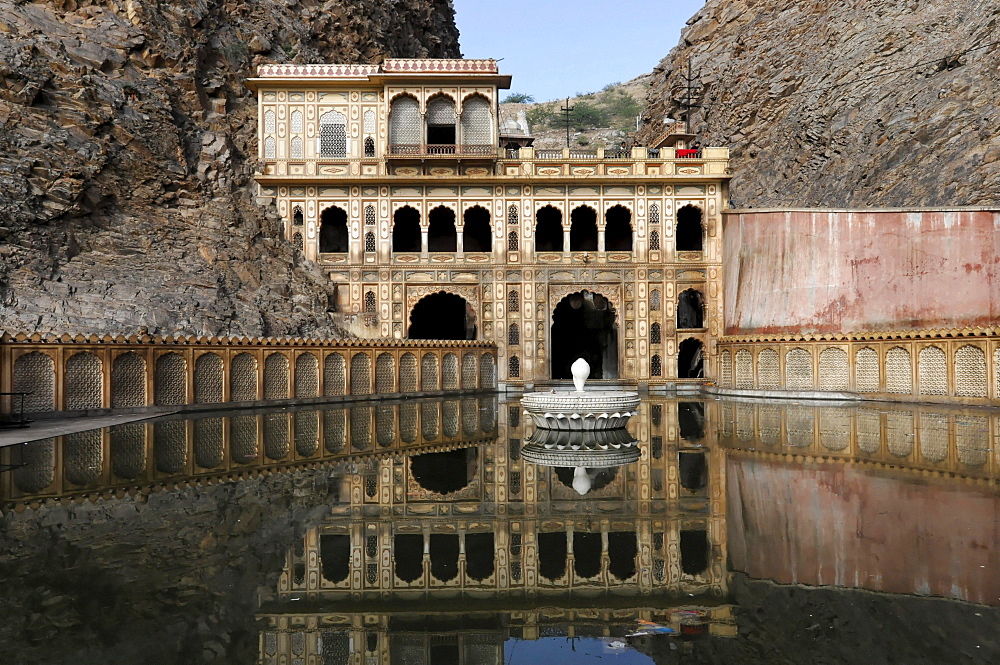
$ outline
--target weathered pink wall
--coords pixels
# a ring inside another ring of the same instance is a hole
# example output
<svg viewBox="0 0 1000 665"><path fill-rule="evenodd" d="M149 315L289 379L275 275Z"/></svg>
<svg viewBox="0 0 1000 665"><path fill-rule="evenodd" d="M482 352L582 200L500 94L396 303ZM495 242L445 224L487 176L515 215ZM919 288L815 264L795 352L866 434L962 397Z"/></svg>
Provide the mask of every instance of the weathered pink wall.
<svg viewBox="0 0 1000 665"><path fill-rule="evenodd" d="M955 480L940 482L926 479L894 478L886 473L850 467L775 463L759 460L730 458L727 463L728 504L727 525L731 569L786 584L830 585L890 592L941 596L990 605L1000 605L1000 494Z"/></svg>
<svg viewBox="0 0 1000 665"><path fill-rule="evenodd" d="M965 210L942 211L772 211L729 213L724 217L725 314L726 334L855 332L923 328L981 327L995 324L1000 314L1000 211Z"/></svg>

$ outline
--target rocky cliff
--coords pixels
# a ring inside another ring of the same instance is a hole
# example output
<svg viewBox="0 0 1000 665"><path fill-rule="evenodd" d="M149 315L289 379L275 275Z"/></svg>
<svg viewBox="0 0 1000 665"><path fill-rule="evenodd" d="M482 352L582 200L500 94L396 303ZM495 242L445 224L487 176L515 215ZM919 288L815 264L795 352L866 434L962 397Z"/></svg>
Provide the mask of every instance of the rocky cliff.
<svg viewBox="0 0 1000 665"><path fill-rule="evenodd" d="M192 333L262 335L335 335L340 332L327 311L330 288L318 269L281 238L277 216L254 202L251 175L256 152L256 101L243 82L263 62L377 62L386 57L458 57L453 9L449 0L244 0L41 0L0 2L0 331Z"/></svg>
<svg viewBox="0 0 1000 665"><path fill-rule="evenodd" d="M993 0L840 0L817 2L794 0L709 0L683 31L680 43L655 70L640 140L646 142L662 130L664 117L682 118L686 68L690 61L697 105L691 112L692 127L703 145L730 145L734 172L732 198L737 206L940 206L1000 204L1000 83L1000 6Z"/></svg>

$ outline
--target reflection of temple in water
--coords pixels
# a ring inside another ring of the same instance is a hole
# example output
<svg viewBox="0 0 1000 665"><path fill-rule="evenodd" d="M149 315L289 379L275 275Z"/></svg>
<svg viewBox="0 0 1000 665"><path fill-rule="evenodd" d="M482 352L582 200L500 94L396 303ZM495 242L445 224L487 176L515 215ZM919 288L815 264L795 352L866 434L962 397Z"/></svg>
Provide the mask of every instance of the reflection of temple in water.
<svg viewBox="0 0 1000 665"><path fill-rule="evenodd" d="M572 487L572 470L534 466L519 455L526 433L518 404L500 404L497 442L420 454L399 454L380 458L374 474L337 474L342 500L323 523L307 531L289 551L276 595L261 611L268 624L260 639L265 664L313 658L319 663L502 663L504 642L510 638L536 639L547 636L622 636L637 629L636 618L675 625L678 633L734 635L728 606L722 606L727 590L722 458L704 447L707 431L703 403L653 403L631 421L632 433L643 443L641 459L632 465L596 471L591 491L583 498Z"/></svg>

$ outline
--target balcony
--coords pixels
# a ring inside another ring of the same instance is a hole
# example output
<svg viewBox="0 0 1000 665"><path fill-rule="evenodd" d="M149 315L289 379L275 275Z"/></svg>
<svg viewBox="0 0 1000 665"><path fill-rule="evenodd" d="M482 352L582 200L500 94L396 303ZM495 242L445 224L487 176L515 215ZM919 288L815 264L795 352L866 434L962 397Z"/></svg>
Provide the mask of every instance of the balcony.
<svg viewBox="0 0 1000 665"><path fill-rule="evenodd" d="M494 145L464 144L389 144L389 150L388 159L444 159L449 160L462 159L493 160L498 158L499 154L498 148Z"/></svg>

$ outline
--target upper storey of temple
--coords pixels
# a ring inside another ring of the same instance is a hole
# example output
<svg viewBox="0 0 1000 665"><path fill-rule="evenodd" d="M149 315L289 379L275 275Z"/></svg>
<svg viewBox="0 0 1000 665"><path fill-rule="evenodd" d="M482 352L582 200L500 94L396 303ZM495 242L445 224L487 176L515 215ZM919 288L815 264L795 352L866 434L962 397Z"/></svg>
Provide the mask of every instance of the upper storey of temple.
<svg viewBox="0 0 1000 665"><path fill-rule="evenodd" d="M248 80L248 85L258 93L259 181L262 185L350 178L471 176L476 177L580 178L588 176L726 179L728 171L728 148L697 148L689 135L669 131L655 146L616 150L536 150L520 137L511 137L500 125L498 90L510 88L510 76L500 74L495 60L429 59L388 59L380 65L340 64L305 65L279 64L259 66L257 77Z"/></svg>

